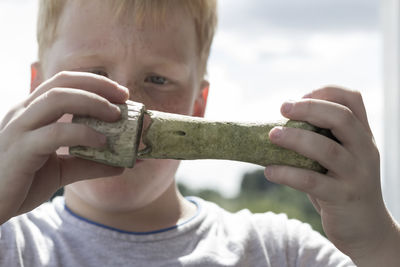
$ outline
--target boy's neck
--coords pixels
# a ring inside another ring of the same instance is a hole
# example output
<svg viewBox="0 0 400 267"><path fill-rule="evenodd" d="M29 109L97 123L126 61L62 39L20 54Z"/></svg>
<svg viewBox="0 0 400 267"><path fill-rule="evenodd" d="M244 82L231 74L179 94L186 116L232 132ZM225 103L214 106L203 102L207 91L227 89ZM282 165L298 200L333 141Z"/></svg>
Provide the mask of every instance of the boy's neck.
<svg viewBox="0 0 400 267"><path fill-rule="evenodd" d="M172 182L168 189L157 199L148 205L139 209L130 211L116 212L104 210L95 207L84 201L76 194L66 186L64 195L66 204L68 208L78 215L95 222L124 231L137 232L147 232L154 231L174 226L183 221L195 215L197 209L195 205L191 202L182 197L175 184Z"/></svg>

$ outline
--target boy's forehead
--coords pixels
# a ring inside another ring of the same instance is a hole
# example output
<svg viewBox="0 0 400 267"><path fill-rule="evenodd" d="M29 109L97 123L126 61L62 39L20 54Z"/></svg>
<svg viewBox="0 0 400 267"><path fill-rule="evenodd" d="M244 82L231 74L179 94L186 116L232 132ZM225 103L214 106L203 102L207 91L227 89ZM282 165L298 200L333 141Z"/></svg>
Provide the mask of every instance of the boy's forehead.
<svg viewBox="0 0 400 267"><path fill-rule="evenodd" d="M197 53L197 46L194 22L190 19L188 15L182 14L166 15L165 19L167 22L156 27L153 23L144 20L139 24L134 17L124 16L117 18L110 7L110 4L105 3L109 1L101 1L102 5L98 1L90 0L74 0L69 1L59 21L57 36L55 41L59 46L61 42L67 56L81 53L83 55L89 56L99 51L106 50L113 48L119 51L131 46L139 47L142 51L151 50L152 53L157 53L166 55L170 57L182 57L186 58L193 57L193 53Z"/></svg>
<svg viewBox="0 0 400 267"><path fill-rule="evenodd" d="M194 27L194 19L179 5L169 6L167 10L162 11L155 7L150 9L141 9L137 10L134 6L126 5L131 9L122 11L116 9L118 1L77 0L69 0L66 5L64 11L59 19L59 24L69 25L70 23L77 24L81 27L85 27L95 31L101 31L106 24L109 29L113 27L118 30L130 31L133 27L139 30L145 31L150 29L163 31L185 29L184 25L189 25Z"/></svg>

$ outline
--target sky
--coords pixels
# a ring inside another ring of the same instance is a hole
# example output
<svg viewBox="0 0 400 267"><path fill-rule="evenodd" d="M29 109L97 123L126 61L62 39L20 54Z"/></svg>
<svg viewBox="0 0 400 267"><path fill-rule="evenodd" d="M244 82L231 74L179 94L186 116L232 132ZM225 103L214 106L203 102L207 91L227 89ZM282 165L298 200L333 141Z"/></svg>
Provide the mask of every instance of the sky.
<svg viewBox="0 0 400 267"><path fill-rule="evenodd" d="M382 46L379 10L379 0L284 0L219 0L219 27L213 43L208 69L208 78L211 85L206 116L210 119L230 121L252 121L268 122L282 119L279 110L282 103L287 100L295 100L314 89L330 84L345 86L362 92L373 132L382 154L383 83L382 78ZM29 0L0 0L0 73L2 80L0 87L0 117L3 117L12 106L26 97L29 93L30 73L30 63L36 60L37 47L35 39L36 1ZM246 172L262 168L254 165L232 161L201 160L183 162L177 174L177 179L193 189L210 188L218 190L225 196L234 196L238 191L242 175Z"/></svg>

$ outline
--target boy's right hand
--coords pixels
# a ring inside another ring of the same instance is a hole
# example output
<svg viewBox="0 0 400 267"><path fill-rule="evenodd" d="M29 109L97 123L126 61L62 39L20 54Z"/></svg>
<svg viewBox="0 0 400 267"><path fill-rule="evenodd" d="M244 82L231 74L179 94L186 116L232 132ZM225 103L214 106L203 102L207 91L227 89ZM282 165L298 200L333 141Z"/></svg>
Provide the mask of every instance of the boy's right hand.
<svg viewBox="0 0 400 267"><path fill-rule="evenodd" d="M56 151L59 147L80 145L94 147L100 147L106 145L106 140L103 135L86 126L70 123L57 122L65 114L73 114L86 115L110 122L118 120L120 116L120 109L111 103L124 103L129 97L128 90L109 79L95 74L75 72L61 72L40 85L28 98L10 111L0 125L0 224L17 215L31 210L50 198L54 192L61 187L79 180L117 175L122 173L122 169L68 156L57 155Z"/></svg>

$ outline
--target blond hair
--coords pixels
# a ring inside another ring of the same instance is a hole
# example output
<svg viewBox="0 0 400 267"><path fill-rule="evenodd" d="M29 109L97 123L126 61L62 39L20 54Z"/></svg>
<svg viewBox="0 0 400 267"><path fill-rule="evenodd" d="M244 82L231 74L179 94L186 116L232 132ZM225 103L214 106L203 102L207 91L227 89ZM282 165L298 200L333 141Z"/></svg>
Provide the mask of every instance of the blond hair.
<svg viewBox="0 0 400 267"><path fill-rule="evenodd" d="M166 12L171 10L179 5L184 10L192 17L194 21L198 44L201 68L200 71L203 76L206 72L206 67L210 51L211 44L215 33L217 21L217 0L115 0L107 2L112 5L112 10L117 17L123 14L134 14L135 19L140 22L145 17L150 17L154 23L164 23L164 17ZM56 38L58 21L61 16L64 9L65 5L69 0L39 0L39 8L37 26L38 58L41 62L46 49L50 47Z"/></svg>

